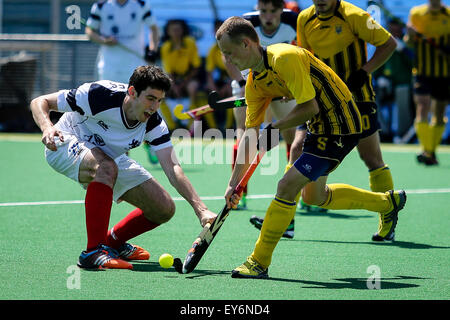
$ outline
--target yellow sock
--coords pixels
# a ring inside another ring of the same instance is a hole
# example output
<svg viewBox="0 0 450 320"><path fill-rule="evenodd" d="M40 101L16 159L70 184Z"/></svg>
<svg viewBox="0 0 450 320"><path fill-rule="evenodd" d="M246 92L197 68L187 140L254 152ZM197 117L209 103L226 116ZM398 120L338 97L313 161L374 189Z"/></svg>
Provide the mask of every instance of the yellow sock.
<svg viewBox="0 0 450 320"><path fill-rule="evenodd" d="M383 165L385 166L369 171L369 179L370 187L371 191L376 192L385 192L391 190L394 188L392 176L389 168L388 165Z"/></svg>
<svg viewBox="0 0 450 320"><path fill-rule="evenodd" d="M429 126L430 130L430 138L431 142L430 149L431 152L435 152L438 146L440 145L442 138L443 133L445 129L445 124L433 124Z"/></svg>
<svg viewBox="0 0 450 320"><path fill-rule="evenodd" d="M346 184L328 184L328 190L329 192L327 201L322 205L320 207L333 210L352 209L363 209L375 212L387 212L392 209L393 206L389 200L389 195L385 193L372 192Z"/></svg>
<svg viewBox="0 0 450 320"><path fill-rule="evenodd" d="M272 201L266 213L259 237L255 245L254 250L251 257L263 267L266 268L270 265L273 252L282 235L290 223L295 214L296 207L295 203L275 197Z"/></svg>
<svg viewBox="0 0 450 320"><path fill-rule="evenodd" d="M430 153L432 148L431 136L430 127L428 123L426 122L415 122L414 124L416 132L419 142L421 145L423 150L426 152Z"/></svg>

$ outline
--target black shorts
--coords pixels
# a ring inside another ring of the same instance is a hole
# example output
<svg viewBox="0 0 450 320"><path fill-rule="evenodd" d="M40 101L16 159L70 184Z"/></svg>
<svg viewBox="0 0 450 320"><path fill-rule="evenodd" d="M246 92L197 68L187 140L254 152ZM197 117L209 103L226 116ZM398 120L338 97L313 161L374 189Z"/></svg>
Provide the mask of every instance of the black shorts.
<svg viewBox="0 0 450 320"><path fill-rule="evenodd" d="M433 98L439 100L444 100L450 101L450 77L444 78L434 78L422 76L416 76L414 80L414 93L420 95L429 95Z"/></svg>
<svg viewBox="0 0 450 320"><path fill-rule="evenodd" d="M378 108L376 103L372 102L356 102L357 106L360 112L361 116L362 133L360 138L364 138L370 136L381 128L378 118Z"/></svg>
<svg viewBox="0 0 450 320"><path fill-rule="evenodd" d="M336 169L342 161L358 143L361 136L360 134L348 135L318 135L307 132L307 134L304 142L302 155L297 159L294 165L302 174L312 181L317 180L320 176L324 176Z"/></svg>

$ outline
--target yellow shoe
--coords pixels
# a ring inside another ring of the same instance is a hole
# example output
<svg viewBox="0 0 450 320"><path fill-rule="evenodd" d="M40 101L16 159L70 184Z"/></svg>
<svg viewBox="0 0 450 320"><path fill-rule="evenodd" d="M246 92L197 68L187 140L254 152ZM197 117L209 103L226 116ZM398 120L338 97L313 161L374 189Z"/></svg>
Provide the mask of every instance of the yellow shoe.
<svg viewBox="0 0 450 320"><path fill-rule="evenodd" d="M263 279L268 278L268 268L264 268L261 266L249 256L246 262L232 271L232 278L254 278Z"/></svg>
<svg viewBox="0 0 450 320"><path fill-rule="evenodd" d="M379 213L379 224L378 231L372 237L372 241L395 241L395 228L397 223L398 217L398 212L404 207L407 198L404 190L396 191L391 190L388 192L393 205L393 209L386 213Z"/></svg>

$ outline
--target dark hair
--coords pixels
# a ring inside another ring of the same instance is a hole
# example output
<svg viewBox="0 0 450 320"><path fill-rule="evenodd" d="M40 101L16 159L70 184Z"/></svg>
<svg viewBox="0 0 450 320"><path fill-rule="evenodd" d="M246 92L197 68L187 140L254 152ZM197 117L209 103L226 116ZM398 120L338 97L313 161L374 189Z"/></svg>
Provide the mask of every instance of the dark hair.
<svg viewBox="0 0 450 320"><path fill-rule="evenodd" d="M283 0L258 0L258 2L261 2L265 4L270 3L272 4L274 8L284 8L285 5L285 1Z"/></svg>
<svg viewBox="0 0 450 320"><path fill-rule="evenodd" d="M186 20L182 19L171 19L169 20L168 20L163 29L163 34L161 40L161 42L166 42L164 41L170 40L170 38L167 31L168 31L169 26L174 24L178 24L182 27L183 33L182 37L188 36L190 34L190 30Z"/></svg>
<svg viewBox="0 0 450 320"><path fill-rule="evenodd" d="M227 34L233 42L239 42L243 36L248 37L255 42L259 43L259 38L252 24L247 20L241 17L234 16L225 20L221 26L216 33L216 39L220 40L223 35Z"/></svg>
<svg viewBox="0 0 450 320"><path fill-rule="evenodd" d="M160 68L156 66L152 65L146 65L144 66L140 66L135 69L129 80L129 85L134 87L138 95L149 87L153 89L157 89L163 91L167 93L170 89L171 85L171 80L169 76Z"/></svg>

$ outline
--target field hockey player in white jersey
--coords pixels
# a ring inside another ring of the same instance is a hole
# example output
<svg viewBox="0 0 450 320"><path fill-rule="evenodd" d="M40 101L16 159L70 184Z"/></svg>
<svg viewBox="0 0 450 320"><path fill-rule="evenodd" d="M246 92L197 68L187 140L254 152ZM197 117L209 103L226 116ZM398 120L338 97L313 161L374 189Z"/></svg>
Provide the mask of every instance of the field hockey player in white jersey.
<svg viewBox="0 0 450 320"><path fill-rule="evenodd" d="M155 18L147 2L143 0L104 0L96 2L92 5L85 32L92 41L100 44L100 48L97 62L98 80L110 80L127 83L130 75L136 67L149 63L154 63L159 42L159 32ZM149 38L146 42L145 35L145 27L150 28ZM148 46L145 45L148 40Z"/></svg>
<svg viewBox="0 0 450 320"><path fill-rule="evenodd" d="M216 217L201 200L176 159L167 125L157 112L161 102L170 88L171 80L158 66L140 66L134 70L128 84L104 80L85 84L76 89L60 91L35 98L31 103L31 109L35 121L43 133L42 141L45 146L45 156L48 163L54 170L79 183L86 189L85 206L87 237L86 250L82 251L78 263L79 267L89 269L115 268L122 269L133 269L128 260L148 260L150 255L148 251L136 245L129 244L128 240L153 229L170 220L175 212L175 204L170 195L152 175L138 163L127 156L126 151L139 146L143 141L148 141L154 149L168 179L182 197L190 203L202 226ZM111 209L113 200L117 202L125 201L137 207L108 231ZM65 112L54 126L49 116L51 111Z"/></svg>

